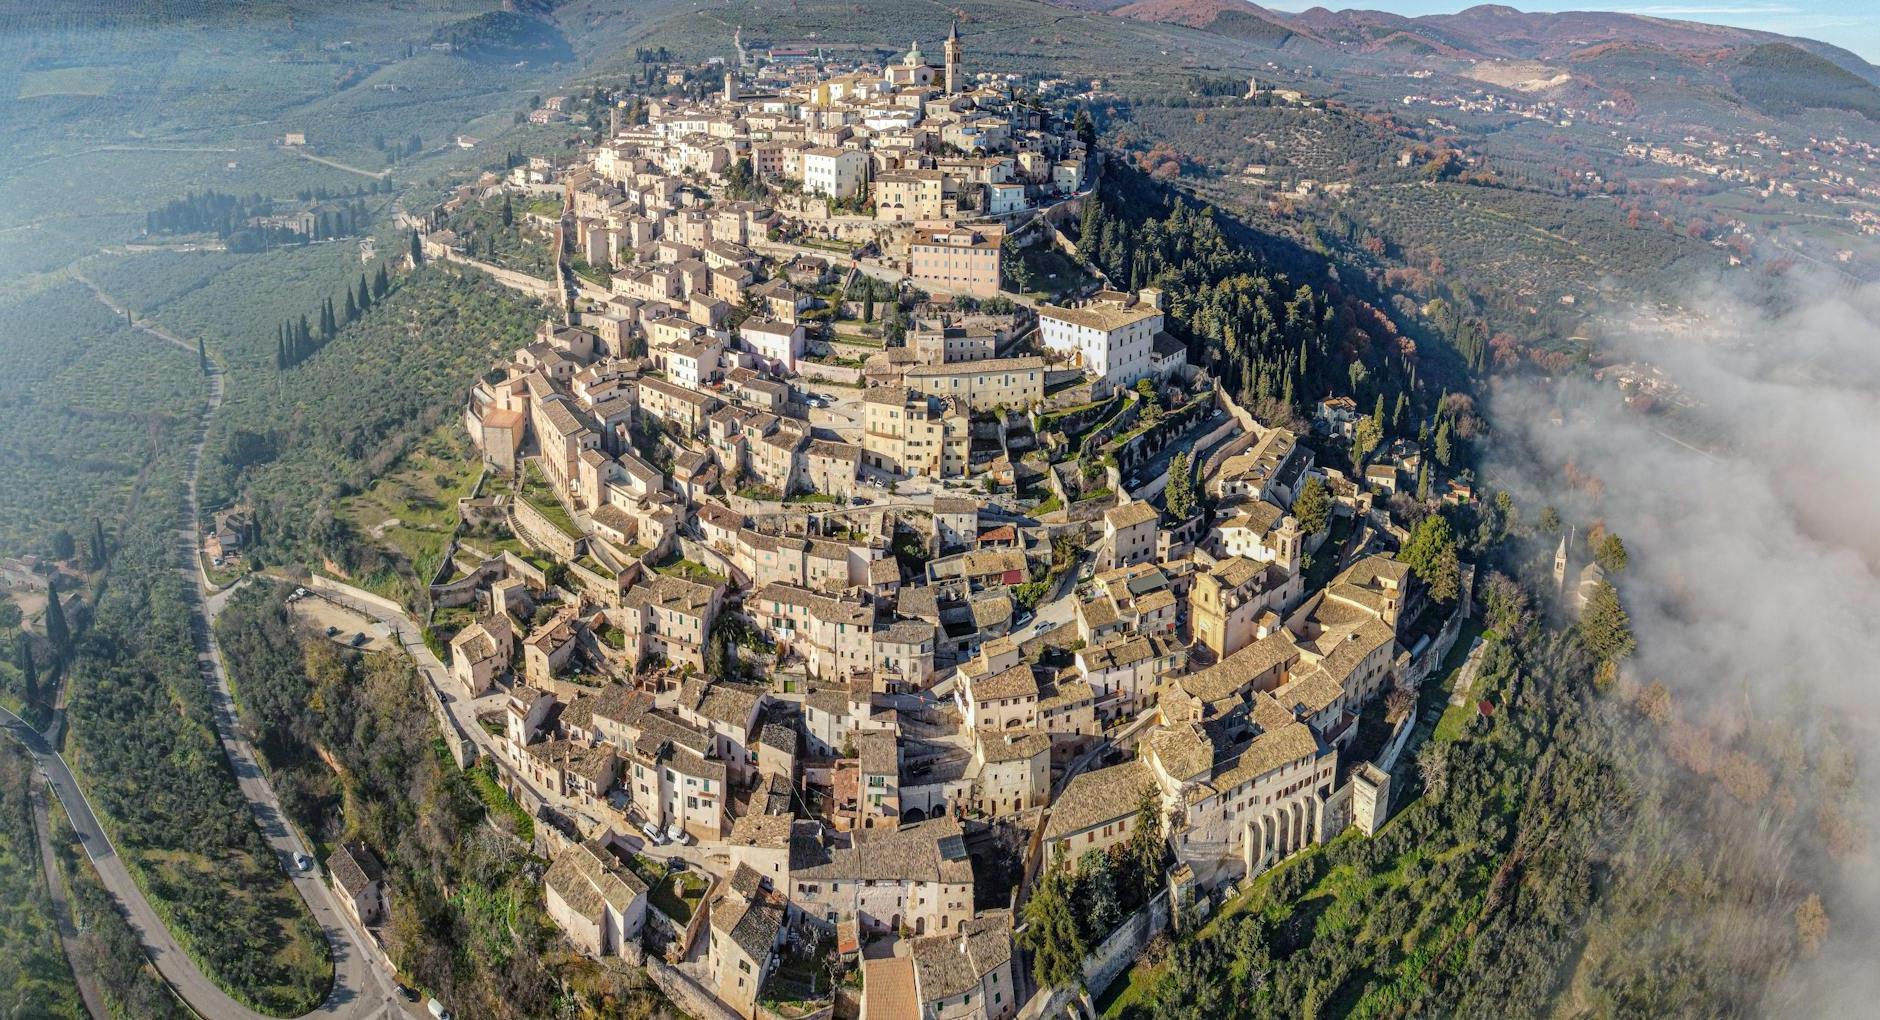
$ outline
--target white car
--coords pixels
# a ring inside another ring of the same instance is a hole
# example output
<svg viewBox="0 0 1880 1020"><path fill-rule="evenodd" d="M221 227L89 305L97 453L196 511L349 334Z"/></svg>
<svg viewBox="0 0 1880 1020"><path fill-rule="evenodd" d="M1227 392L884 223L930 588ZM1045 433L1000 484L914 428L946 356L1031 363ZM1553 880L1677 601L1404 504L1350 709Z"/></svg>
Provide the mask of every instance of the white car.
<svg viewBox="0 0 1880 1020"><path fill-rule="evenodd" d="M646 822L639 829L650 843L661 846L666 845L668 840L665 834L655 825L651 822Z"/></svg>
<svg viewBox="0 0 1880 1020"><path fill-rule="evenodd" d="M665 832L666 837L672 842L676 843L683 846L689 844L689 835L683 828L676 823L668 826Z"/></svg>
<svg viewBox="0 0 1880 1020"><path fill-rule="evenodd" d="M294 862L297 869L304 873L311 873L314 865L313 859L309 855L302 853L297 853L294 857Z"/></svg>

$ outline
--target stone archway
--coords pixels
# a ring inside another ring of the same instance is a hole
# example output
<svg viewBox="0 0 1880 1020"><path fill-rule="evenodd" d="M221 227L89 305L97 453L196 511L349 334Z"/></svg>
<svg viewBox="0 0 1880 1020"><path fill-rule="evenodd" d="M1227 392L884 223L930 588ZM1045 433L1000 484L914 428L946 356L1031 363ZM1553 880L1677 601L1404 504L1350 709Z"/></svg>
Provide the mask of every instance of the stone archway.
<svg viewBox="0 0 1880 1020"><path fill-rule="evenodd" d="M927 816L925 812L919 807L909 807L902 814L901 820L903 824L908 824L917 823L926 820Z"/></svg>

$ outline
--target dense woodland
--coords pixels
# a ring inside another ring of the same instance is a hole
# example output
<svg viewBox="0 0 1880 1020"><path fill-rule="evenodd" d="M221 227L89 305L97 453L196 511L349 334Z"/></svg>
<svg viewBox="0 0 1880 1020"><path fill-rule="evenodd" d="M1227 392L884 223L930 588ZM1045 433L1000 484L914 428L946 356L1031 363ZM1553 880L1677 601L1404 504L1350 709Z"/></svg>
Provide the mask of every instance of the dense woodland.
<svg viewBox="0 0 1880 1020"><path fill-rule="evenodd" d="M1321 397L1349 394L1366 410L1381 409L1392 433L1410 434L1444 404L1445 378L1459 391L1469 386L1466 365L1446 344L1428 350L1400 332L1398 322L1380 308L1342 286L1331 267L1183 195L1129 167L1107 170L1098 202L1089 203L1079 229L1078 253L1105 273L1114 288L1135 290L1155 286L1165 295L1170 331L1188 344L1192 359L1208 367L1236 399L1268 423L1303 421ZM1278 246L1289 268L1268 253Z"/></svg>
<svg viewBox="0 0 1880 1020"><path fill-rule="evenodd" d="M329 201L323 193L316 201L311 194L298 203L284 203L259 195L240 196L208 190L171 201L145 214L145 232L149 237L206 234L222 239L231 252L254 252L275 246L358 236L370 228L370 214L362 198Z"/></svg>
<svg viewBox="0 0 1880 1020"><path fill-rule="evenodd" d="M546 865L515 835L506 816L487 811L470 776L458 771L445 753L411 661L401 654L364 655L298 632L284 608L285 588L255 585L236 598L218 620L218 637L241 689L243 721L253 728L284 807L297 824L328 846L341 839L360 839L380 854L386 864L391 914L386 930L388 952L408 981L437 995L459 1014L485 1018L662 1016L662 1000L640 976L611 973L567 950L543 910L541 874Z"/></svg>

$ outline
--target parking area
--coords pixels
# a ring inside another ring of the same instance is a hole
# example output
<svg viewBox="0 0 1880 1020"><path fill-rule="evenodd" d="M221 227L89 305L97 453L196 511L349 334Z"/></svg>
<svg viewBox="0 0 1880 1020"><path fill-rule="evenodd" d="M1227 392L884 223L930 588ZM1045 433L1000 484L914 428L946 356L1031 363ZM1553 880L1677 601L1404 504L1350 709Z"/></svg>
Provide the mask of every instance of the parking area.
<svg viewBox="0 0 1880 1020"><path fill-rule="evenodd" d="M314 633L323 635L341 645L372 652L391 651L397 647L385 625L365 615L330 601L314 593L289 597L288 609L293 618Z"/></svg>

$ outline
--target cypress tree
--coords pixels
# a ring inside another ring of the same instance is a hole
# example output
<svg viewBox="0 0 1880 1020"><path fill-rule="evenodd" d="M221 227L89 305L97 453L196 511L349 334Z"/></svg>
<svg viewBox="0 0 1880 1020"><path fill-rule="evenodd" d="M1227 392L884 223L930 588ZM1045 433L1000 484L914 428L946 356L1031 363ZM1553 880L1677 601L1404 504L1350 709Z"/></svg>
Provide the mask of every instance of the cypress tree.
<svg viewBox="0 0 1880 1020"><path fill-rule="evenodd" d="M410 253L412 262L414 266L422 264L423 260L423 255L420 238L415 228L410 235Z"/></svg>
<svg viewBox="0 0 1880 1020"><path fill-rule="evenodd" d="M358 286L357 295L357 303L361 313L369 309L372 303L372 299L365 275L362 271Z"/></svg>
<svg viewBox="0 0 1880 1020"><path fill-rule="evenodd" d="M374 282L373 298L382 298L389 289L389 278L386 266L382 263L378 267L378 272Z"/></svg>
<svg viewBox="0 0 1880 1020"><path fill-rule="evenodd" d="M344 321L349 324L358 317L359 311L352 291L347 288L344 307Z"/></svg>
<svg viewBox="0 0 1880 1020"><path fill-rule="evenodd" d="M206 376L210 371L210 365L209 360L206 355L206 346L203 338L199 336L198 341L198 347L199 367L202 373Z"/></svg>
<svg viewBox="0 0 1880 1020"><path fill-rule="evenodd" d="M57 580L48 584L48 602L45 614L45 625L48 640L53 650L55 662L63 662L70 648L71 636L57 588Z"/></svg>
<svg viewBox="0 0 1880 1020"><path fill-rule="evenodd" d="M96 570L105 568L108 558L108 547L104 530L100 519L95 517L90 543L90 557L92 569Z"/></svg>

